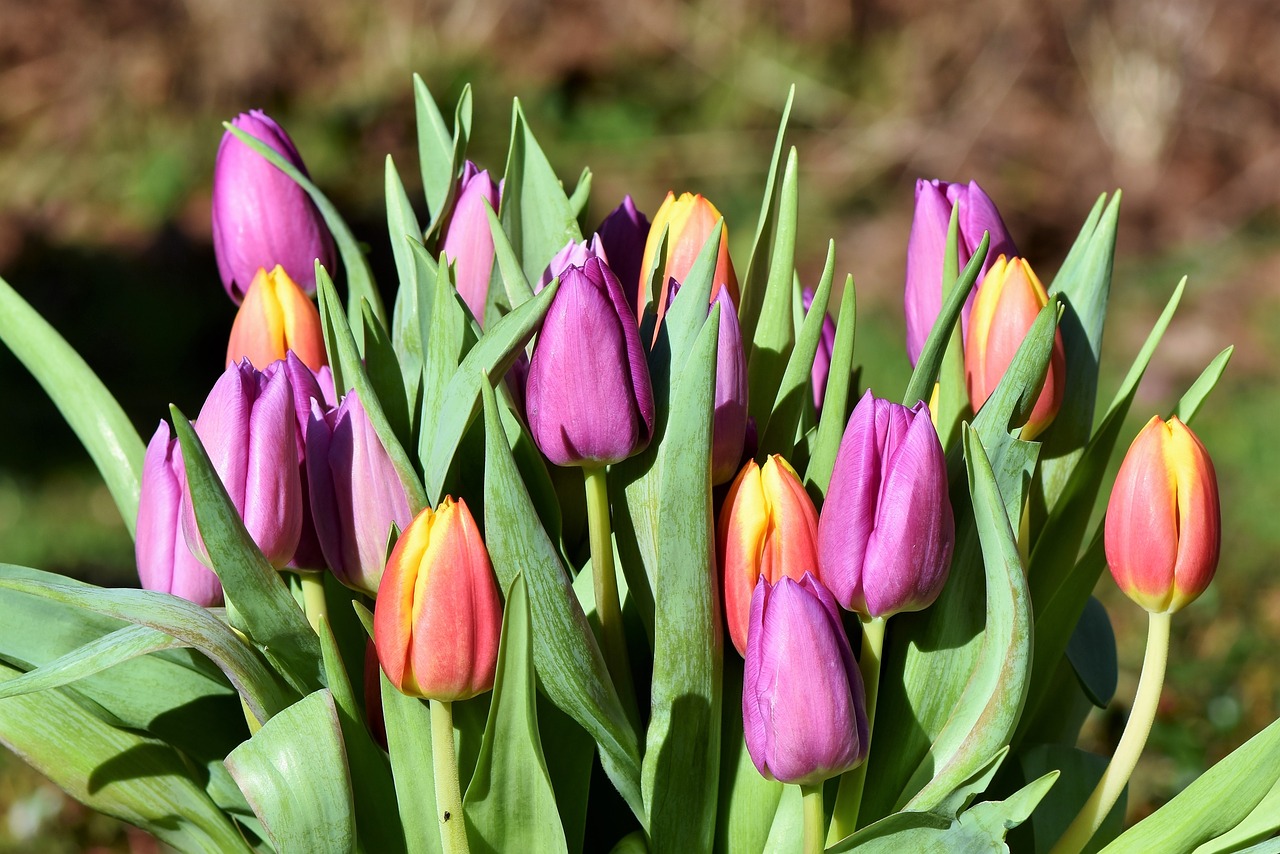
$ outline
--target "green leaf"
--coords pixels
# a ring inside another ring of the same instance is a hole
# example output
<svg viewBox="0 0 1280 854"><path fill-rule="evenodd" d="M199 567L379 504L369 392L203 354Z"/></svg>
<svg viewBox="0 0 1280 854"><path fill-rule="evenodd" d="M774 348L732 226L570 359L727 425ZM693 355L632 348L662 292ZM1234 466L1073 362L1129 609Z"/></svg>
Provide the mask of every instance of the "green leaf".
<svg viewBox="0 0 1280 854"><path fill-rule="evenodd" d="M666 451L662 469L658 544L660 566L681 568L681 572L659 572L656 585L656 617L651 712L642 774L651 842L658 851L709 851L714 837L719 771L722 636L713 548L710 463L720 305L712 308L683 370L668 421Z"/></svg>
<svg viewBox="0 0 1280 854"><path fill-rule="evenodd" d="M1188 390L1180 399L1172 414L1176 416L1185 423L1190 423L1196 416L1208 395L1216 386L1234 351L1234 346L1228 346L1214 358Z"/></svg>
<svg viewBox="0 0 1280 854"><path fill-rule="evenodd" d="M567 852L565 835L558 819L556 800L539 740L529 602L522 574L517 574L507 591L493 696L479 758L464 800L471 850L481 852L527 851L532 852Z"/></svg>
<svg viewBox="0 0 1280 854"><path fill-rule="evenodd" d="M741 304L739 308L739 318L744 342L754 341L756 328L765 300L765 273L769 268L769 247L773 241L774 221L774 191L779 171L787 126L795 95L794 83L790 88L780 121L761 204L761 208L741 291ZM659 253L659 257L665 257L665 251Z"/></svg>
<svg viewBox="0 0 1280 854"><path fill-rule="evenodd" d="M1053 771L1061 772L1057 784L1049 791L1031 817L1031 822L1018 832L1027 850L1042 854L1048 854L1091 795L1108 764L1108 758L1067 745L1043 744L1028 749L1020 758L1022 778L1035 779ZM1085 850L1085 854L1093 854L1119 833L1123 826L1126 797L1122 796L1113 807Z"/></svg>
<svg viewBox="0 0 1280 854"><path fill-rule="evenodd" d="M1088 698L1097 706L1104 709L1108 706L1116 690L1118 681L1118 667L1116 641L1109 617L1103 604L1095 597L1090 597L1084 610L1067 644L1066 654Z"/></svg>
<svg viewBox="0 0 1280 854"><path fill-rule="evenodd" d="M492 387L481 383L485 422L486 465L484 499L486 543L494 569L502 585L509 585L517 573L523 573L529 588L534 640L533 655L542 691L553 703L580 724L599 745L602 767L642 823L644 815L638 742L611 681L601 653L577 599L556 548L543 530L513 459L502 428Z"/></svg>
<svg viewBox="0 0 1280 854"><path fill-rule="evenodd" d="M135 533L144 445L126 414L96 375L67 342L24 300L4 280L0 278L0 338L45 390L86 449L103 477L131 538Z"/></svg>
<svg viewBox="0 0 1280 854"><path fill-rule="evenodd" d="M964 369L964 353L962 328L953 324L947 343L938 382L938 399L935 423L942 426L938 433L943 449L950 448L959 437L961 422L969 412L969 399ZM943 296L958 285L959 204L953 204L945 247L941 287Z"/></svg>
<svg viewBox="0 0 1280 854"><path fill-rule="evenodd" d="M454 140L428 87L416 72L413 77L419 161L423 189L429 215L429 223L433 228L446 209L456 170L454 159ZM469 102L469 86L462 95Z"/></svg>
<svg viewBox="0 0 1280 854"><path fill-rule="evenodd" d="M422 369L423 355L422 341L419 335L417 273L417 265L410 241L421 239L422 231L392 158L388 155L386 161L385 185L388 232L397 274L398 283L391 326L391 342L402 371L408 412L413 412Z"/></svg>
<svg viewBox="0 0 1280 854"><path fill-rule="evenodd" d="M410 420L403 375L395 352L385 330L374 316L367 303L362 303L365 349L365 370L371 388L382 406L384 414L392 431L403 447L411 441Z"/></svg>
<svg viewBox="0 0 1280 854"><path fill-rule="evenodd" d="M429 706L421 700L401 694L380 671L379 675L383 713L397 804L403 826L405 842L409 854L440 854L442 847L440 831L436 818L433 756L431 742L431 726Z"/></svg>
<svg viewBox="0 0 1280 854"><path fill-rule="evenodd" d="M1196 848L1194 854L1224 854L1238 851L1242 854L1275 854L1280 848L1280 839L1274 838L1280 829L1280 780L1257 805L1247 818L1227 833ZM1262 840L1271 840L1244 850L1241 848Z"/></svg>
<svg viewBox="0 0 1280 854"><path fill-rule="evenodd" d="M751 342L748 363L748 382L751 393L748 403L749 415L754 419L762 437L767 427L771 405L775 399L794 340L791 298L798 224L798 196L797 155L794 146L788 156L781 186L777 226L760 316L752 337L742 339Z"/></svg>
<svg viewBox="0 0 1280 854"><path fill-rule="evenodd" d="M431 316L422 318L422 337L426 346L423 374L423 388L418 455L425 468L435 458L434 443L437 423L444 413L443 402L446 385L475 341L469 333L468 310L453 284L447 260L442 254L436 267L435 283L428 283L433 291ZM434 505L438 500L437 487L426 491L427 500ZM446 471L452 459L452 451L442 463Z"/></svg>
<svg viewBox="0 0 1280 854"><path fill-rule="evenodd" d="M936 814L948 818L956 818L970 803L974 797L987 791L1009 752L1009 748L1005 745L983 764L977 766L969 777L959 782L956 787L930 811Z"/></svg>
<svg viewBox="0 0 1280 854"><path fill-rule="evenodd" d="M811 449L810 461L805 474L805 485L819 502L825 495L848 418L852 408L849 404L856 325L856 295L852 275L847 277L839 311L826 391L816 439Z"/></svg>
<svg viewBox="0 0 1280 854"><path fill-rule="evenodd" d="M587 732L539 692L536 698L540 737L568 850L572 854L582 854L591 786L592 770L596 753L594 741Z"/></svg>
<svg viewBox="0 0 1280 854"><path fill-rule="evenodd" d="M580 219L584 212L589 198L592 184L592 173L589 167L584 167L573 192L569 199L569 206L575 218Z"/></svg>
<svg viewBox="0 0 1280 854"><path fill-rule="evenodd" d="M497 214L489 204L487 200L483 200L489 221L491 235L494 241L496 270L503 285L510 305L514 309L534 297L534 291L521 266L520 261L505 232Z"/></svg>
<svg viewBox="0 0 1280 854"><path fill-rule="evenodd" d="M225 121L222 125L240 140L261 155L295 182L309 195L324 219L337 245L347 277L349 322L357 327L360 314L360 302L363 298L370 303L376 317L385 324L386 315L381 298L362 250L350 229L334 205L312 181L280 154L264 142Z"/></svg>
<svg viewBox="0 0 1280 854"><path fill-rule="evenodd" d="M320 690L302 699L266 723L253 737L227 755L226 766L241 788L277 852L354 852L356 844L353 795L336 708L329 690Z"/></svg>
<svg viewBox="0 0 1280 854"><path fill-rule="evenodd" d="M720 788L714 851L718 854L764 851L786 787L778 781L765 779L755 767L744 742L741 703L744 664L736 654L731 653L723 657L723 696L728 702L722 702L721 715Z"/></svg>
<svg viewBox="0 0 1280 854"><path fill-rule="evenodd" d="M64 689L10 698L0 702L0 742L73 797L93 809L147 830L165 843L179 850L245 852L250 850L231 822L192 778L193 769L187 759L167 743L113 726L94 715ZM19 671L0 663L0 683L18 677Z"/></svg>
<svg viewBox="0 0 1280 854"><path fill-rule="evenodd" d="M182 648L187 645L165 633L143 625L129 625L91 641L59 658L0 685L0 699L61 687L149 653Z"/></svg>
<svg viewBox="0 0 1280 854"><path fill-rule="evenodd" d="M518 99L513 102L511 141L505 173L500 214L504 228L521 259L526 279L531 282L539 280L548 263L569 242L582 240L575 213L560 183L529 128Z"/></svg>

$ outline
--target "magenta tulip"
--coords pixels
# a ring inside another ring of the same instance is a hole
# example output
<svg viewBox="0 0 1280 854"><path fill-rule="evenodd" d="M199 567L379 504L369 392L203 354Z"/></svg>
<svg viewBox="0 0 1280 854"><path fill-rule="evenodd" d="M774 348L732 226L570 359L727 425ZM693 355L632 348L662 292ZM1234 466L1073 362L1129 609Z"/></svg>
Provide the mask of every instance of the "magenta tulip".
<svg viewBox="0 0 1280 854"><path fill-rule="evenodd" d="M494 245L486 207L498 209L500 198L500 190L486 170L480 170L471 162L467 160L459 185L457 200L444 232L441 247L449 263L454 264L457 289L476 320L483 325L489 285L495 254Z"/></svg>
<svg viewBox="0 0 1280 854"><path fill-rule="evenodd" d="M629 306L636 303L636 290L642 271L641 267L650 227L648 218L636 208L631 196L627 194L619 206L612 211L601 223L597 231L611 267L623 285Z"/></svg>
<svg viewBox="0 0 1280 854"><path fill-rule="evenodd" d="M836 333L836 325L823 306L823 321L819 342L811 372L811 378L815 410L820 416L829 378L830 368ZM807 287L802 290L802 303L806 315L811 309L815 294L813 290Z"/></svg>

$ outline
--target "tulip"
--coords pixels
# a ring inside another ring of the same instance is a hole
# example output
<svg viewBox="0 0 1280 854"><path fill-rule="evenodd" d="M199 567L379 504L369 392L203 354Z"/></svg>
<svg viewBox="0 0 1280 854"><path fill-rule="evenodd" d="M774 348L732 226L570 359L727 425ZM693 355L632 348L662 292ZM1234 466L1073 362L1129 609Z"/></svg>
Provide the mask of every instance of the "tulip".
<svg viewBox="0 0 1280 854"><path fill-rule="evenodd" d="M1002 255L996 261L979 287L965 347L965 371L971 405L976 413L994 391L1040 311L1048 302L1047 292L1027 262L1019 257L1006 261ZM1049 366L1038 398L1020 435L1023 440L1033 439L1050 425L1061 407L1065 385L1065 358L1061 330L1056 330Z"/></svg>
<svg viewBox="0 0 1280 854"><path fill-rule="evenodd" d="M232 365L246 358L260 370L294 352L309 369L316 371L327 364L320 316L315 305L280 265L276 265L271 272L259 268L234 319L228 345L226 365Z"/></svg>
<svg viewBox="0 0 1280 854"><path fill-rule="evenodd" d="M181 452L176 439L171 438L168 424L162 421L149 443L144 456L136 530L135 550L140 580L143 588L172 594L206 607L222 605L223 593L219 578L195 558L182 535L179 511L182 493L178 472Z"/></svg>
<svg viewBox="0 0 1280 854"><path fill-rule="evenodd" d="M312 512L325 560L341 583L372 595L376 594L383 571L389 532L393 523L402 531L412 518L408 497L391 461L366 414L356 391L348 392L340 407L326 412L314 402L306 436L306 463Z"/></svg>
<svg viewBox="0 0 1280 854"><path fill-rule="evenodd" d="M1105 550L1111 573L1126 596L1153 613L1174 613L1196 599L1209 586L1215 572L1220 553L1221 519L1217 483L1213 463L1199 438L1175 416L1166 423L1157 416L1150 420L1132 443L1121 466L1109 500L1105 522Z"/></svg>
<svg viewBox="0 0 1280 854"><path fill-rule="evenodd" d="M495 256L495 251L486 206L497 210L500 199L500 190L486 170L480 170L471 162L467 160L459 185L457 200L444 232L441 247L449 263L454 264L457 289L476 320L483 324L491 274Z"/></svg>
<svg viewBox="0 0 1280 854"><path fill-rule="evenodd" d="M836 333L835 324L823 307L824 315L819 344L811 371L811 378L815 410L820 415L827 385ZM815 295L813 290L807 287L802 290L803 308L806 314L810 311Z"/></svg>
<svg viewBox="0 0 1280 854"><path fill-rule="evenodd" d="M595 466L618 462L646 448L652 436L654 413L653 392L635 319L625 302L620 284L604 262L592 257L581 267L570 267L562 273L559 288L549 308L534 346L526 384L526 406L530 430L540 450L555 464Z"/></svg>
<svg viewBox="0 0 1280 854"><path fill-rule="evenodd" d="M746 358L736 309L727 290L721 289L712 305L720 305L713 425L711 477L713 485L723 483L732 478L741 463L746 434L748 391Z"/></svg>
<svg viewBox="0 0 1280 854"><path fill-rule="evenodd" d="M535 292L539 292L568 268L574 266L582 267L589 258L598 258L612 269L599 236L595 234L591 239L578 242L570 241L553 257L535 287Z"/></svg>
<svg viewBox="0 0 1280 854"><path fill-rule="evenodd" d="M936 600L948 576L955 538L953 512L949 501L945 457L926 405L920 401L912 408L876 398L868 391L855 407L842 438L818 526L818 546L822 580L844 607L871 618L924 609Z"/></svg>
<svg viewBox="0 0 1280 854"><path fill-rule="evenodd" d="M292 559L301 536L303 509L299 471L293 397L288 371L278 369L265 373L257 371L246 360L227 369L213 387L193 425L215 470L252 538L272 566L283 567ZM178 472L183 489L181 514L184 534L191 551L206 564L210 562L197 526L183 467Z"/></svg>
<svg viewBox="0 0 1280 854"><path fill-rule="evenodd" d="M919 179L916 184L915 210L908 245L904 299L907 347L911 365L915 365L941 309L943 262L952 207L959 203L958 263L963 267L981 242L984 232L989 233L989 250L978 278L980 282L998 255L1015 256L1016 248L993 202L975 181L965 184ZM970 313L974 297L970 293L962 314L963 328L967 334Z"/></svg>
<svg viewBox="0 0 1280 854"><path fill-rule="evenodd" d="M744 656L747 648L749 617L753 592L760 577L775 585L783 576L798 580L807 572L818 573L818 513L793 468L779 455L771 455L762 468L750 459L731 486L723 504L717 527L717 553L723 582L726 617L734 647Z"/></svg>
<svg viewBox="0 0 1280 854"><path fill-rule="evenodd" d="M374 638L380 663L389 681L404 694L448 702L471 698L493 687L502 617L500 599L487 551L465 502L446 497L435 511L426 508L406 527L390 556L378 590L374 618Z"/></svg>
<svg viewBox="0 0 1280 854"><path fill-rule="evenodd" d="M637 319L643 316L647 296L648 272L652 266L664 229L668 232L667 253L662 261L660 282L684 281L721 215L712 203L700 195L684 192L678 199L670 191L655 216L649 231L639 275L636 308ZM727 288L735 306L739 300L738 285L728 252L728 227L722 230L711 296L715 297L720 288ZM665 314L670 299L665 287L659 294L654 295L656 315L659 322Z"/></svg>
<svg viewBox="0 0 1280 854"><path fill-rule="evenodd" d="M305 453L307 428L310 419L313 402L326 409L336 407L337 403L332 374L327 365L313 372L291 350L282 363L268 367L266 374L282 368L288 374L293 400L293 409L295 417L297 457L303 506L301 535L293 558L287 566L300 571L324 569L327 565L312 515Z"/></svg>
<svg viewBox="0 0 1280 854"><path fill-rule="evenodd" d="M817 579L807 571L799 581L783 577L774 585L761 576L750 600L750 629L746 655L742 705L745 740L751 759L764 778L811 786L856 766L865 761L869 740L863 683L833 597Z"/></svg>
<svg viewBox="0 0 1280 854"><path fill-rule="evenodd" d="M635 287L644 271L642 267L647 239L650 232L650 224L645 215L636 208L631 196L627 194L619 206L612 211L601 223L596 232L599 237L610 265L622 284L629 304L634 305L636 301Z"/></svg>
<svg viewBox="0 0 1280 854"><path fill-rule="evenodd" d="M239 304L259 270L279 266L308 293L315 293L314 263L318 259L328 269L335 267L334 243L321 215L304 189L229 131L224 134L216 158L212 195L212 232L217 265L225 288L233 301ZM292 140L276 122L258 109L236 117L231 124L273 148L305 175L307 171Z"/></svg>

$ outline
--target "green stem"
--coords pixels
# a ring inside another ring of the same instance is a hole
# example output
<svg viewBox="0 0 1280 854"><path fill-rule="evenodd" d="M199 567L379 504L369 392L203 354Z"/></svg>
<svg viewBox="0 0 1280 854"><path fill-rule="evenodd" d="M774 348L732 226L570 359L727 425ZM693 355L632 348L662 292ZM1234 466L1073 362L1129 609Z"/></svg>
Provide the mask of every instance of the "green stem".
<svg viewBox="0 0 1280 854"><path fill-rule="evenodd" d="M841 776L830 828L827 837L827 845L832 844L854 833L856 829L869 759L869 751L877 701L886 617L862 618L862 652L859 665L865 691L868 732L867 757L860 765Z"/></svg>
<svg viewBox="0 0 1280 854"><path fill-rule="evenodd" d="M804 854L820 854L824 851L823 834L824 815L823 804L823 790L822 783L810 785L801 785L803 800L803 813L804 817L803 846Z"/></svg>
<svg viewBox="0 0 1280 854"><path fill-rule="evenodd" d="M604 467L583 467L587 506L596 613L599 623L603 655L625 710L638 720L638 715L632 715L636 704L623 627L612 543L607 479Z"/></svg>
<svg viewBox="0 0 1280 854"><path fill-rule="evenodd" d="M467 838L455 751L451 703L446 701L430 700L430 710L432 737L432 751L436 804L436 815L439 822L443 854L469 854L469 847Z"/></svg>
<svg viewBox="0 0 1280 854"><path fill-rule="evenodd" d="M1051 854L1076 854L1084 848L1114 806L1134 770L1150 732L1161 694L1167 662L1171 617L1168 613L1150 613L1147 647L1134 703L1116 751L1089 799L1053 849Z"/></svg>
<svg viewBox="0 0 1280 854"><path fill-rule="evenodd" d="M319 572L299 572L304 598L304 611L313 630L319 634L319 627L322 619L327 620L327 601L325 595L323 575Z"/></svg>

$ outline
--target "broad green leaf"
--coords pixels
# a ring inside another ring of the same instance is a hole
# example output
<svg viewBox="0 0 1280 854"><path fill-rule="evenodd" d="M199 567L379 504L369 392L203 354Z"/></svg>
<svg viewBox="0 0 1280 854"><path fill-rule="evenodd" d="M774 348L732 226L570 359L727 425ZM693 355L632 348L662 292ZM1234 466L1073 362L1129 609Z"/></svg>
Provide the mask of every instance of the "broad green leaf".
<svg viewBox="0 0 1280 854"><path fill-rule="evenodd" d="M810 461L805 474L805 485L815 499L820 501L825 495L848 418L852 408L849 404L856 325L856 297L853 276L847 276L836 326L836 333L825 396L816 439L811 448Z"/></svg>
<svg viewBox="0 0 1280 854"><path fill-rule="evenodd" d="M720 790L714 851L718 854L765 851L772 826L786 787L778 781L764 779L755 766L744 743L741 704L744 664L734 652L723 656L723 699L721 714Z"/></svg>
<svg viewBox="0 0 1280 854"><path fill-rule="evenodd" d="M1010 837L1021 842L1027 851L1045 854L1049 852L1092 793L1108 764L1108 758L1067 745L1043 744L1030 748L1020 757L1021 775L1024 779L1034 779L1054 771L1060 772L1059 780L1044 798L1031 817L1031 821ZM1093 854L1119 833L1123 826L1126 797L1122 796L1113 807L1090 843L1084 850L1085 854Z"/></svg>
<svg viewBox="0 0 1280 854"><path fill-rule="evenodd" d="M312 181L275 150L255 137L225 121L222 126L261 155L295 182L309 195L324 219L337 245L347 277L348 296L347 313L350 324L359 329L360 303L362 299L369 301L376 317L385 324L386 316L379 292L373 280L371 272L360 245L337 209Z"/></svg>
<svg viewBox="0 0 1280 854"><path fill-rule="evenodd" d="M388 232L398 279L391 328L391 341L402 371L408 410L412 413L420 380L423 360L422 341L419 334L417 275L417 266L409 241L421 239L422 231L392 158L388 154L386 161L385 186Z"/></svg>
<svg viewBox="0 0 1280 854"><path fill-rule="evenodd" d="M938 379L937 410L934 414L936 424L940 425L939 434L942 448L949 449L960 436L961 421L969 412L970 404L964 370L964 353L962 327L953 324L947 343ZM952 210L944 252L941 292L944 299L950 290L958 285L959 264L958 260L959 220L959 204L954 204Z"/></svg>
<svg viewBox="0 0 1280 854"><path fill-rule="evenodd" d="M379 671L382 707L387 736L389 757L393 775L396 801L403 826L406 847L409 854L440 854L442 846L436 814L430 711L426 702L400 693Z"/></svg>
<svg viewBox="0 0 1280 854"><path fill-rule="evenodd" d="M149 653L182 648L187 645L165 633L142 625L129 625L91 641L59 658L0 685L0 699L61 687Z"/></svg>
<svg viewBox="0 0 1280 854"><path fill-rule="evenodd" d="M423 390L418 451L419 459L426 468L435 457L434 445L437 423L446 413L443 402L446 386L475 340L469 333L468 317L469 312L453 284L447 260L441 255L436 266L437 274L433 286L433 308L431 316L420 318L423 325L422 336L426 346L423 374ZM426 492L428 502L434 505L439 498L438 485ZM451 450L442 464L446 471L453 458Z"/></svg>
<svg viewBox="0 0 1280 854"><path fill-rule="evenodd" d="M969 805L973 798L987 791L998 771L1000 771L1010 749L1005 745L984 763L976 767L969 777L959 782L955 788L929 811L947 818L955 818Z"/></svg>
<svg viewBox="0 0 1280 854"><path fill-rule="evenodd" d="M643 782L651 842L658 851L709 851L714 837L719 771L722 635L713 533L710 470L719 312L719 305L712 308L683 370L668 420L666 453L662 465L659 518L659 566L680 568L680 572L660 572L656 580L656 616L651 708L643 773Z"/></svg>
<svg viewBox="0 0 1280 854"><path fill-rule="evenodd" d="M389 425L402 447L407 446L411 439L410 416L404 382L398 359L386 332L373 314L367 303L362 303L365 349L365 370L369 383L380 403Z"/></svg>
<svg viewBox="0 0 1280 854"><path fill-rule="evenodd" d="M4 280L0 278L0 338L45 390L92 458L110 492L131 538L135 533L144 445L126 414L96 375L68 343L24 300Z"/></svg>
<svg viewBox="0 0 1280 854"><path fill-rule="evenodd" d="M1110 620L1105 607L1096 597L1090 597L1084 610L1067 644L1066 654L1087 696L1099 708L1106 708L1114 695L1118 681L1118 667L1116 643Z"/></svg>
<svg viewBox="0 0 1280 854"><path fill-rule="evenodd" d="M794 83L790 88L781 117L761 203L761 208L749 258L742 284L739 311L740 324L744 342L752 342L755 337L755 332L764 303L766 274L769 269L769 248L772 244L775 218L774 207L774 191L782 158L785 135L795 94ZM658 254L664 258L665 251Z"/></svg>
<svg viewBox="0 0 1280 854"><path fill-rule="evenodd" d="M529 601L522 575L517 574L507 591L493 695L479 759L463 800L472 852L567 852L564 830L559 823L556 800L539 738Z"/></svg>
<svg viewBox="0 0 1280 854"><path fill-rule="evenodd" d="M529 128L518 99L513 102L511 140L505 174L500 214L504 229L521 260L526 279L531 282L538 281L549 262L567 243L581 241L582 237L574 211L559 181Z"/></svg>
<svg viewBox="0 0 1280 854"><path fill-rule="evenodd" d="M592 173L589 167L584 167L573 192L569 199L569 206L575 218L580 220L585 210L590 194L592 183Z"/></svg>
<svg viewBox="0 0 1280 854"><path fill-rule="evenodd" d="M413 77L419 161L423 189L429 215L429 222L434 226L446 209L455 174L454 151L454 140L428 87L416 72ZM463 97L470 97L467 89Z"/></svg>
<svg viewBox="0 0 1280 854"><path fill-rule="evenodd" d="M607 672L601 652L579 604L557 550L540 525L514 461L500 422L492 386L484 382L481 387L485 419L486 461L484 504L486 543L495 572L504 587L520 572L528 584L534 632L534 660L543 694L590 733L600 747L601 765L638 818L644 818L638 741Z"/></svg>
<svg viewBox="0 0 1280 854"><path fill-rule="evenodd" d="M356 844L353 794L338 717L332 694L322 689L302 699L266 723L253 737L229 753L225 764L246 796L277 852L355 852Z"/></svg>
<svg viewBox="0 0 1280 854"><path fill-rule="evenodd" d="M751 392L748 402L749 415L754 418L761 436L766 431L771 407L776 396L794 340L791 299L798 225L798 196L797 155L794 146L788 156L781 186L777 228L770 259L768 280L765 285L762 308L752 337L748 339L744 328L744 345L749 341L748 381Z"/></svg>
<svg viewBox="0 0 1280 854"><path fill-rule="evenodd" d="M485 206L495 250L495 271L503 285L510 305L513 309L534 297L534 291L521 266L520 261L505 232L497 214L485 199Z"/></svg>
<svg viewBox="0 0 1280 854"><path fill-rule="evenodd" d="M555 795L555 800L568 850L572 854L580 854L583 850L586 822L589 805L592 773L596 750L594 741L587 732L539 692L537 696L537 713L544 756Z"/></svg>
<svg viewBox="0 0 1280 854"><path fill-rule="evenodd" d="M464 170L467 152L472 130L473 106L472 89L470 83L465 83L455 106L451 164L452 174L455 178L460 177ZM451 207L451 197L439 212L433 214L428 230L428 235L435 235L442 229L445 223L444 213ZM450 195L457 191L458 183L450 181Z"/></svg>
<svg viewBox="0 0 1280 854"><path fill-rule="evenodd" d="M1194 854L1224 854L1228 852L1241 851L1242 847L1261 840L1271 840L1245 850L1254 854L1276 854L1280 849L1280 838L1275 837L1280 830L1280 780L1257 805L1248 817L1229 832L1196 848Z"/></svg>
<svg viewBox="0 0 1280 854"><path fill-rule="evenodd" d="M21 758L88 807L141 827L178 850L244 852L250 851L239 832L194 779L191 763L169 744L105 723L62 689L0 700L0 741ZM0 663L0 684L18 676L20 671Z"/></svg>
<svg viewBox="0 0 1280 854"><path fill-rule="evenodd" d="M246 530L191 423L176 407L171 405L172 418L182 451L187 479L198 528L227 600L235 606L229 614L232 626L248 635L297 691L305 694L321 686L320 651L316 636L277 572L267 561Z"/></svg>

